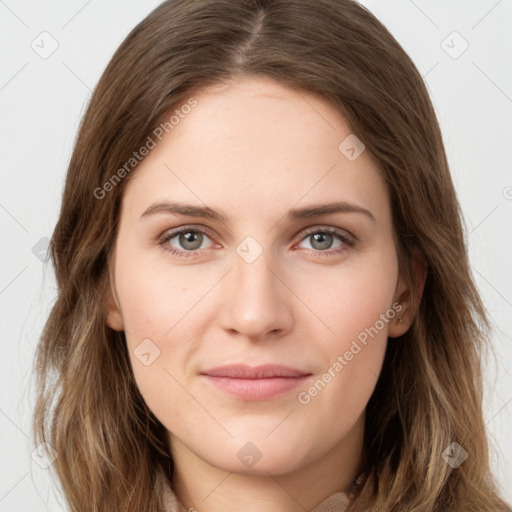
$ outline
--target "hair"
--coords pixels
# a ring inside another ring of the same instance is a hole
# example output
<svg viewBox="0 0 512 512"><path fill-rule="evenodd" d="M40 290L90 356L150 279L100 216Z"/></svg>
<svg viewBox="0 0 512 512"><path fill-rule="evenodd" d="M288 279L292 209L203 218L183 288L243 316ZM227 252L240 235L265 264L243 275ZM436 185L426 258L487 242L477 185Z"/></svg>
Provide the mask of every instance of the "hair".
<svg viewBox="0 0 512 512"><path fill-rule="evenodd" d="M491 341L490 320L471 276L467 252L467 234L449 170L439 125L422 77L402 47L375 16L354 0L169 0L161 4L130 32L110 61L94 91L80 125L67 172L60 213L50 244L50 252L59 292L39 340L33 368L37 379L37 400L33 420L34 440L49 443L59 454L53 465L71 511L164 511L163 497L153 489L160 470L171 481L174 468L166 438L166 429L148 408L135 383L124 334L106 326L106 300L123 190L136 171L118 172L174 110L208 87L251 76L269 78L296 91L313 93L327 100L340 113L377 162L390 192L399 267L413 294L417 312L409 331L389 343L380 377L367 406L363 466L370 476L349 511L487 511L510 510L502 499L490 468L488 439L482 409L483 391L482 358ZM468 458L456 469L443 461L442 452L455 441L468 452ZM424 291L420 295L411 262L418 251L428 265Z"/></svg>

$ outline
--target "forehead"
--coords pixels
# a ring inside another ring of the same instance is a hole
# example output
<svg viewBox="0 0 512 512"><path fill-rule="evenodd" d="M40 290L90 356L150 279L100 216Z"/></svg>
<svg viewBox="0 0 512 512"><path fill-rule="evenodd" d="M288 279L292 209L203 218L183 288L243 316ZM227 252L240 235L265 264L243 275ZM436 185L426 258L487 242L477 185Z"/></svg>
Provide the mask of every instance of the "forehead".
<svg viewBox="0 0 512 512"><path fill-rule="evenodd" d="M341 142L354 135L339 111L323 98L284 86L271 79L248 77L209 88L192 95L198 104L187 112L140 164L125 189L123 201L125 208L140 216L150 203L158 199L165 199L201 203L241 216L259 211L261 218L272 217L296 204L348 200L373 209L378 217L389 215L388 192L376 163L367 150L354 160L349 160L339 147Z"/></svg>

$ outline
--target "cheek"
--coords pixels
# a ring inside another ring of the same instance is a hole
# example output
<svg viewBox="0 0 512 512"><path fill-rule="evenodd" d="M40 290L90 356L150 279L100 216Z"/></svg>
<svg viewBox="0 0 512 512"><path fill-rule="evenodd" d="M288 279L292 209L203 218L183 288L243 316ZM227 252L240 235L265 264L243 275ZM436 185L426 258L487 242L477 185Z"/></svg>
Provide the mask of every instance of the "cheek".
<svg viewBox="0 0 512 512"><path fill-rule="evenodd" d="M352 419L363 410L372 393L381 370L387 345L389 325L398 312L392 307L398 273L398 269L393 248L391 247L348 267L344 267L323 277L318 274L315 279L315 288L310 292L308 303L313 311L317 312L325 326L318 324L324 334L316 336L317 350L323 362L319 377L310 388L304 390L302 404L310 404L323 410L335 420L342 408ZM306 294L306 288L302 288L302 293Z"/></svg>
<svg viewBox="0 0 512 512"><path fill-rule="evenodd" d="M186 312L181 313L181 307L176 306L162 288L149 286L150 280L144 282L137 286L137 281L131 280L132 297L123 303L126 327L125 331L127 346L136 384L149 409L167 426L173 425L168 420L176 417L190 408L190 398L187 393L187 387L183 373L191 350L195 350L189 343L189 335L183 331L180 320ZM186 426L189 420L184 416L181 421ZM180 309L180 315L176 315L176 309Z"/></svg>
<svg viewBox="0 0 512 512"><path fill-rule="evenodd" d="M169 334L200 298L198 292L202 289L197 280L197 271L191 266L173 266L165 262L161 255L146 255L137 247L126 250L116 263L116 281L122 307L123 319L128 336L134 344L138 339L150 338L161 339Z"/></svg>
<svg viewBox="0 0 512 512"><path fill-rule="evenodd" d="M318 332L323 338L330 353L334 350L346 350L351 341L368 328L372 327L387 311L392 318L394 311L391 307L395 293L398 274L398 267L394 247L390 244L362 256L348 260L346 265L324 269L320 268L312 274L297 277L293 285L297 293L310 308L317 318L310 314L311 322L316 321L319 327ZM378 322L378 329L382 332L380 337L386 339L388 330L388 323Z"/></svg>
<svg viewBox="0 0 512 512"><path fill-rule="evenodd" d="M203 287L198 285L196 269L194 278L192 267L171 268L153 260L136 256L136 251L125 250L116 262L116 286L120 299L128 351L137 386L148 407L160 418L174 417L182 411L190 408L190 398L183 386L184 380L183 370L187 359L197 347L191 343L192 333L189 326L196 325L197 315L201 308L199 300L204 292Z"/></svg>

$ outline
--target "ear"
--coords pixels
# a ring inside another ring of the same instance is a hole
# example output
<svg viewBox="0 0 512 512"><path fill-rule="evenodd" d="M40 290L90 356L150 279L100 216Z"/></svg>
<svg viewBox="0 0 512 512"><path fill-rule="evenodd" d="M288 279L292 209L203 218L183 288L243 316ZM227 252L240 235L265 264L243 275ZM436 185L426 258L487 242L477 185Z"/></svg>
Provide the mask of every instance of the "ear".
<svg viewBox="0 0 512 512"><path fill-rule="evenodd" d="M106 322L109 327L114 330L119 331L124 331L124 324L113 280L111 272L109 272L108 281L108 285L104 287L106 288L105 295L105 303L107 318Z"/></svg>
<svg viewBox="0 0 512 512"><path fill-rule="evenodd" d="M417 291L416 301L414 301L413 293L403 276L400 276L398 282L393 303L398 303L402 306L389 325L389 329L388 336L392 338L398 337L407 332L411 325L417 312L422 297L427 274L427 264L425 259L420 250L416 248L413 253L412 260L412 273L416 283Z"/></svg>

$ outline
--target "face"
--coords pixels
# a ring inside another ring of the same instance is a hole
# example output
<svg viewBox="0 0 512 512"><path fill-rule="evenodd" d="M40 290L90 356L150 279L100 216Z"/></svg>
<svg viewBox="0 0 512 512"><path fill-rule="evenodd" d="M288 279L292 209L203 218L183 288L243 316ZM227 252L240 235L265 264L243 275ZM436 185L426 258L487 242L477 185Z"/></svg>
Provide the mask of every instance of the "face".
<svg viewBox="0 0 512 512"><path fill-rule="evenodd" d="M162 139L137 168L124 190L119 229L114 252L114 284L117 302L109 301L108 323L113 329L124 330L136 381L146 403L169 432L171 451L187 450L211 465L226 471L280 474L297 470L330 454L340 453L362 433L365 409L380 373L388 338L402 334L408 326L397 321L404 312L397 304L404 289L398 270L389 193L371 155L349 138L351 131L342 117L328 102L312 94L303 95L264 78L246 78L196 94L197 105ZM240 365L233 370L215 370L226 365ZM316 208L337 203L330 211Z"/></svg>

